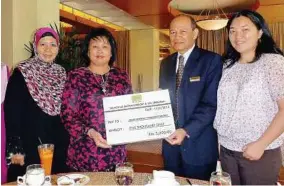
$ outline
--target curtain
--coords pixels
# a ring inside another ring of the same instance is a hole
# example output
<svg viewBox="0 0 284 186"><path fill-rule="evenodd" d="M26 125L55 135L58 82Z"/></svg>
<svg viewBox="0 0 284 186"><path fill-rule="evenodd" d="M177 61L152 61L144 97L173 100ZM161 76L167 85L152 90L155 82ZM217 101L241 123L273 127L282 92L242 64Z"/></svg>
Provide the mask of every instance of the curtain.
<svg viewBox="0 0 284 186"><path fill-rule="evenodd" d="M274 39L274 40L279 48L284 52L284 22L278 22L274 23L269 23L268 25Z"/></svg>
<svg viewBox="0 0 284 186"><path fill-rule="evenodd" d="M199 30L199 36L197 40L197 44L200 48L207 49L207 50L215 52L221 55L224 54L226 41L228 37L227 32L225 28L223 28L223 29L215 31L208 31L200 29ZM278 22L276 23L272 23L268 24L268 26L277 45L284 53L284 22Z"/></svg>
<svg viewBox="0 0 284 186"><path fill-rule="evenodd" d="M120 68L125 70L128 74L130 77L130 68L129 51L129 31L117 31L114 36L116 40L117 44L117 59L115 65Z"/></svg>
<svg viewBox="0 0 284 186"><path fill-rule="evenodd" d="M197 39L197 45L201 48L211 51L212 51L221 55L222 55L225 49L225 46L227 38L227 33L225 28L215 31L208 31L201 29L199 29L199 35Z"/></svg>

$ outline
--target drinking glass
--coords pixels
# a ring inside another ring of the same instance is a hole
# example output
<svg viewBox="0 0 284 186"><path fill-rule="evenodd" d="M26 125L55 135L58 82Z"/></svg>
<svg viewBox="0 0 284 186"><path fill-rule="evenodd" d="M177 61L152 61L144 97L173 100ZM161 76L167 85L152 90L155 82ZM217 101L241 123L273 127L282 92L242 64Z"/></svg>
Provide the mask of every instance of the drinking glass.
<svg viewBox="0 0 284 186"><path fill-rule="evenodd" d="M52 164L54 149L54 145L52 144L42 144L38 146L38 150L40 158L41 164L45 171L45 175L51 175Z"/></svg>
<svg viewBox="0 0 284 186"><path fill-rule="evenodd" d="M225 172L221 171L223 172L215 172L217 171L211 173L210 181L210 185L213 186L218 186L223 185L221 186L226 185L230 186L232 185L231 182L231 178L229 174Z"/></svg>
<svg viewBox="0 0 284 186"><path fill-rule="evenodd" d="M116 166L115 171L115 175L116 183L119 185L130 185L133 181L134 173L133 166L132 164L128 162L123 162L125 163L118 163Z"/></svg>
<svg viewBox="0 0 284 186"><path fill-rule="evenodd" d="M6 159L7 163L7 165L10 165L11 164L11 160L12 156L16 154L20 154L25 156L25 154L22 145L23 147L20 137L16 136L11 136L13 137L8 137L7 140L7 144L6 148L8 153L9 151L9 154Z"/></svg>

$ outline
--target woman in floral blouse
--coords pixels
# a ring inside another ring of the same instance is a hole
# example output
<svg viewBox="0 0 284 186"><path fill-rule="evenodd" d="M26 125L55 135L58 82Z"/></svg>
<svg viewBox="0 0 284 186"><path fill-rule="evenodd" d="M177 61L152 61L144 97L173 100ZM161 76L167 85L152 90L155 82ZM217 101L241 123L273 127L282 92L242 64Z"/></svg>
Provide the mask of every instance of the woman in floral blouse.
<svg viewBox="0 0 284 186"><path fill-rule="evenodd" d="M132 93L132 89L128 75L125 71L113 66L116 58L116 43L113 37L109 31L103 28L96 28L87 35L84 42L83 51L83 57L85 58L87 67L82 67L70 72L63 95L62 102L61 118L70 135L70 144L68 150L67 164L71 170L78 171L113 171L116 164L125 161L126 157L126 150L124 145L112 146L108 145L106 141L106 133L104 120L103 101L104 97L114 96L128 94Z"/></svg>
<svg viewBox="0 0 284 186"><path fill-rule="evenodd" d="M227 25L229 36L227 43L227 49L224 56L225 67L219 84L218 93L217 110L214 125L217 131L220 145L220 158L223 170L227 172L231 175L232 185L272 185L276 184L281 164L281 153L280 146L282 145L284 137L284 67L284 59L283 52L276 45L264 19L259 13L248 10L244 10L232 15Z"/></svg>

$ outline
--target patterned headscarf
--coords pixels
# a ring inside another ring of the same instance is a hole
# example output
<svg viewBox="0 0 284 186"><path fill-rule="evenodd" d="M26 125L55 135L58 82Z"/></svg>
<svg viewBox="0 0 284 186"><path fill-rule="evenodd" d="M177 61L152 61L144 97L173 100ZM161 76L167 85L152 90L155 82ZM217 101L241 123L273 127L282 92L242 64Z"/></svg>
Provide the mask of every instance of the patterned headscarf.
<svg viewBox="0 0 284 186"><path fill-rule="evenodd" d="M56 41L59 46L59 37L57 33L51 28L47 27L44 27L40 28L36 31L34 39L35 46L37 46L38 43L41 38L42 38L43 34L48 33L48 32L52 34L56 40Z"/></svg>
<svg viewBox="0 0 284 186"><path fill-rule="evenodd" d="M37 56L37 46L39 41L43 36L46 33L50 33L56 40L58 47L59 45L59 37L57 33L51 28L47 27L43 27L38 29L37 29L34 35L34 38L33 47L35 55Z"/></svg>
<svg viewBox="0 0 284 186"><path fill-rule="evenodd" d="M42 110L46 113L52 116L58 115L60 112L61 102L61 98L66 78L66 73L63 67L57 64L53 63L43 62L37 55L34 57L26 60L22 62L18 65L18 68L21 72L24 78L27 85L29 91L33 99ZM41 28L36 31L34 39L34 47L36 47L39 41L45 33L50 32L54 37L59 45L59 37L57 33L53 29L49 28Z"/></svg>

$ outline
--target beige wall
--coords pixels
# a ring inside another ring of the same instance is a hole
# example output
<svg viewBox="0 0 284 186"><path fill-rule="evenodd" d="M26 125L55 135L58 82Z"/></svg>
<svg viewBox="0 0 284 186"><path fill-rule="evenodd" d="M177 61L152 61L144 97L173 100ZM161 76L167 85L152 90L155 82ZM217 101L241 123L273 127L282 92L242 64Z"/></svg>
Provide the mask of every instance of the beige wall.
<svg viewBox="0 0 284 186"><path fill-rule="evenodd" d="M28 44L29 42L32 38L32 34L37 26L36 19L37 16L36 11L36 0L23 0L19 1L17 0L13 0L13 7L12 11L13 15L11 18L13 29L13 60L12 62L13 66L19 62L29 57L29 53L24 49L24 44Z"/></svg>
<svg viewBox="0 0 284 186"><path fill-rule="evenodd" d="M134 30L130 31L130 52L131 74L131 79L134 91L137 91L138 87L138 74L142 74L143 78L142 87L142 92L155 90L158 88L159 68L159 34L158 30L154 29L150 29L148 30Z"/></svg>
<svg viewBox="0 0 284 186"><path fill-rule="evenodd" d="M1 61L9 65L10 68L14 66L21 61L28 58L30 54L25 50L24 44L28 44L32 39L33 34L36 28L43 26L48 26L49 24L54 22L59 23L59 0L2 0L1 13L1 39Z"/></svg>
<svg viewBox="0 0 284 186"><path fill-rule="evenodd" d="M284 22L284 4L277 4L273 5L268 5L270 6L264 5L261 6L257 9L257 13L258 12L264 17L266 21L270 23L275 22Z"/></svg>
<svg viewBox="0 0 284 186"><path fill-rule="evenodd" d="M60 14L59 7L60 0L37 0L37 26L40 27L49 26L49 24L55 25L53 24L56 23L59 27L59 18Z"/></svg>
<svg viewBox="0 0 284 186"><path fill-rule="evenodd" d="M4 62L10 66L10 62L12 65L13 57L13 32L13 26L12 22L13 12L8 10L12 10L13 8L13 1L11 0L2 0L1 3L1 62Z"/></svg>

